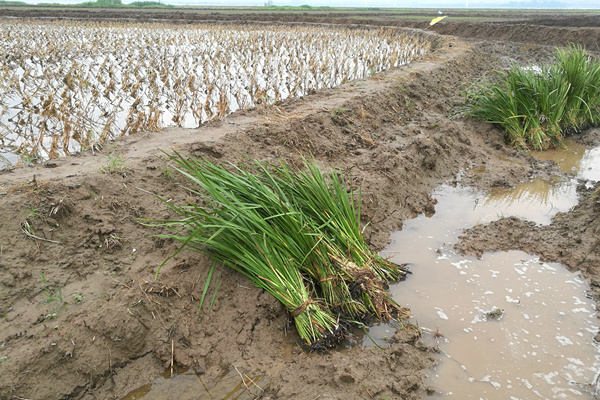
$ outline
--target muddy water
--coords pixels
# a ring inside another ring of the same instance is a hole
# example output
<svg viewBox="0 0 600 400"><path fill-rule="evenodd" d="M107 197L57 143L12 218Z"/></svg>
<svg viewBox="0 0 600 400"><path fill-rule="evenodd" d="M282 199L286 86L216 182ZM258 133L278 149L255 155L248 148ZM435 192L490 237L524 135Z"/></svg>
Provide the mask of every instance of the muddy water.
<svg viewBox="0 0 600 400"><path fill-rule="evenodd" d="M573 175L578 179L586 181L600 181L600 147L588 149L584 146L568 138L565 142L566 148L562 149L549 150L542 152L532 152L532 155L539 160L551 160L557 163L562 172Z"/></svg>
<svg viewBox="0 0 600 400"><path fill-rule="evenodd" d="M209 380L190 370L178 370L172 377L170 371L166 371L162 376L156 379L153 383L142 386L132 391L120 400L194 400L198 399L241 400L248 400L257 398L262 392L264 387L268 384L269 378L263 375L248 374L240 370L233 370L225 374L216 380Z"/></svg>
<svg viewBox="0 0 600 400"><path fill-rule="evenodd" d="M476 199L474 213L480 216L481 223L488 222L504 216L512 216L542 224L549 224L553 216L560 212L567 212L578 203L577 186L577 180L558 177L553 177L549 180L533 179L518 185L514 188L503 188L493 189L488 195Z"/></svg>
<svg viewBox="0 0 600 400"><path fill-rule="evenodd" d="M589 150L573 146L569 150L548 155L570 176L560 177L547 181L533 180L510 190L499 190L489 194L477 193L468 188L441 186L434 195L438 201L435 214L429 218L423 215L405 223L403 230L392 235L392 244L381 253L393 260L411 263L412 275L403 283L391 288L394 299L410 307L415 322L423 328L425 338L438 344L443 355L440 364L430 377L431 384L442 397L450 399L592 399L596 393L600 368L600 347L593 339L599 327L594 302L585 295L588 285L579 273L571 272L560 264L540 262L537 257L518 251L487 253L480 259L459 255L452 249L459 235L465 228L495 220L502 216L515 216L546 225L558 211L566 211L577 204L576 186L581 179L597 179L600 168L600 149ZM392 327L383 325L371 329L370 334L378 343L393 333Z"/></svg>
<svg viewBox="0 0 600 400"><path fill-rule="evenodd" d="M586 151L583 156L579 167L578 176L580 179L592 181L600 181L600 146Z"/></svg>
<svg viewBox="0 0 600 400"><path fill-rule="evenodd" d="M541 263L536 257L517 251L486 254L481 260L456 254L452 248L461 231L470 226L498 218L495 207L485 205L481 195L466 189L443 186L435 194L438 201L435 214L430 218L421 216L407 222L403 230L393 235L391 244L382 254L412 264L413 274L403 283L392 288L392 294L398 301L410 307L416 322L433 338L435 332L444 336L437 339L445 356L431 380L432 385L449 399L530 399L534 398L561 399L591 399L589 385L595 380L595 373L600 367L600 353L592 339L597 330L594 303L585 296L586 282L578 275L557 264ZM388 327L380 327L370 335L390 334Z"/></svg>
<svg viewBox="0 0 600 400"><path fill-rule="evenodd" d="M486 209L492 209L496 217L488 215L482 222L488 222L502 216L512 216L542 224L549 224L553 216L559 212L567 212L578 203L577 186L581 181L600 181L600 147L588 149L570 139L565 141L566 148L531 153L536 158L543 161L553 160L566 176L555 176L548 180L536 179L518 185L514 188L500 188L492 190L488 195L477 199L476 212L482 214L493 214Z"/></svg>
<svg viewBox="0 0 600 400"><path fill-rule="evenodd" d="M587 150L586 147L570 139L566 139L564 142L565 148L560 148L543 151L536 151L531 153L533 157L543 161L547 161L551 160L557 163L562 172L569 174L577 174L580 169L580 164L583 157Z"/></svg>

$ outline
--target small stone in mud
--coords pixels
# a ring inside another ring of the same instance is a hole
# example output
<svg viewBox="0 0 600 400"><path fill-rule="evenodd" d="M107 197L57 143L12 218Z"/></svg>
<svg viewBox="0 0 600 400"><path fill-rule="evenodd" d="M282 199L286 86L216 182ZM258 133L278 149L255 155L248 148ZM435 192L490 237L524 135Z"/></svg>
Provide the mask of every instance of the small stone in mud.
<svg viewBox="0 0 600 400"><path fill-rule="evenodd" d="M600 343L600 331L594 338L595 341Z"/></svg>
<svg viewBox="0 0 600 400"><path fill-rule="evenodd" d="M491 311L486 313L485 316L486 314L487 319L496 320L501 320L504 314L504 311L505 310L496 308Z"/></svg>

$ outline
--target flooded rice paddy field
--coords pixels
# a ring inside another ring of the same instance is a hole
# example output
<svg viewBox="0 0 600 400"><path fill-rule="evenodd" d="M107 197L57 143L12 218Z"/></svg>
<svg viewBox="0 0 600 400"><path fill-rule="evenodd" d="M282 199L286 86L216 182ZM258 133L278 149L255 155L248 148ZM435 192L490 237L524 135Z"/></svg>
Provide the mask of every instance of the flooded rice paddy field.
<svg viewBox="0 0 600 400"><path fill-rule="evenodd" d="M212 119L221 118L233 112L304 95L311 91L338 86L344 82L365 78L382 71L404 65L425 53L431 44L418 36L393 30L356 29L262 26L197 26L190 28L162 25L70 23L16 23L4 21L0 25L1 48L3 53L12 55L0 60L0 161L13 162L16 154L40 160L62 156L99 146L107 140L143 131L156 130L172 126L195 128Z"/></svg>
<svg viewBox="0 0 600 400"><path fill-rule="evenodd" d="M141 133L105 143L103 149L0 172L0 399L162 399L167 398L312 399L409 399L444 398L467 399L594 399L598 382L598 320L596 310L600 285L600 242L595 221L600 221L597 199L600 134L590 129L567 143L569 149L530 155L515 152L504 144L500 130L456 114L464 102L464 89L503 68L543 63L562 40L586 42L597 28L495 24L464 24L448 20L448 26L460 36L486 37L487 42L432 34L436 47L413 62L367 79L359 79L254 110L238 112L191 130L173 127L156 134ZM184 202L187 195L159 151L173 149L220 163L241 160L246 154L263 161L300 162L302 154L312 154L323 168L337 168L363 188L362 218L370 244L398 262L411 264L412 276L389 289L401 304L410 306L415 330L409 324L372 327L369 334L378 347L366 336L354 337L355 345L325 353L309 353L300 346L288 314L275 300L229 269L218 268L208 294L216 293L213 309L197 309L212 262L196 254L182 253L165 265L155 281L156 266L177 248L173 243L151 237L152 232L139 224L139 218L165 218L169 209L140 188ZM106 173L109 161L122 160L113 173ZM475 240L463 245L465 232L485 245ZM191 27L183 26L173 30L183 35ZM500 246L503 233L513 240ZM25 225L38 239L26 236ZM464 248L479 256L461 254Z"/></svg>

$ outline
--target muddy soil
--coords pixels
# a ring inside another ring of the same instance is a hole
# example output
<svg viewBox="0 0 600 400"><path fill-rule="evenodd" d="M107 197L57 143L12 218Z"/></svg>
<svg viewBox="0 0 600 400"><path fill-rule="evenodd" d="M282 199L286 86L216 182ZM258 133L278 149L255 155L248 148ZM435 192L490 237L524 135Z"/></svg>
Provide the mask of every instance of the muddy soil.
<svg viewBox="0 0 600 400"><path fill-rule="evenodd" d="M157 231L141 225L138 218L168 218L169 210L147 191L180 201L186 200L182 179L172 172L160 151L174 148L189 155L205 157L219 163L240 160L247 156L263 160L299 162L302 155L313 155L321 166L342 170L363 192L362 218L371 246L380 250L405 219L433 211L432 189L445 182L455 182L460 171L472 171L461 175L461 182L483 189L514 185L533 176L547 177L558 168L507 148L498 129L462 116L463 94L473 83L515 63L543 62L551 56L552 47L497 42L465 42L453 37L441 37L436 51L406 67L277 105L239 113L196 130L171 129L158 133L141 134L105 145L102 151L49 162L34 168L22 167L0 174L0 399L119 399L139 387L153 382L170 365L194 370L206 381L215 381L233 370L268 375L268 384L260 388L264 399L373 399L418 399L429 393L423 373L435 363L436 350L423 345L414 329L400 329L383 349L352 346L323 354L303 351L287 313L271 296L257 289L237 273L218 267L215 279L221 281L212 309L197 310L211 262L203 256L185 251L166 264L155 281L157 266L177 248L173 243L151 237ZM110 156L121 155L125 159L124 170L101 173ZM582 208L582 221L598 208Z"/></svg>

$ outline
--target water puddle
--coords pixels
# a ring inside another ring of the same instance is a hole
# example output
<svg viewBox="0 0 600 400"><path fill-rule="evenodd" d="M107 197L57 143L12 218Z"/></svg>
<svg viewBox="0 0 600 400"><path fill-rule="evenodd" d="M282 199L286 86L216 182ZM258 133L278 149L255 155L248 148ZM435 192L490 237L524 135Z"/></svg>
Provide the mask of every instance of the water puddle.
<svg viewBox="0 0 600 400"><path fill-rule="evenodd" d="M567 212L578 203L577 187L578 183L576 179L567 179L556 176L549 180L535 179L520 184L513 188L494 188L488 195L476 200L475 213L482 217L481 223L492 221L502 217L512 216L540 224L549 224L553 216L560 212Z"/></svg>
<svg viewBox="0 0 600 400"><path fill-rule="evenodd" d="M431 383L446 397L452 399L591 399L591 386L600 367L600 350L592 338L598 330L594 302L586 296L587 284L580 274L571 272L559 264L540 262L538 258L519 251L488 253L481 259L457 255L452 248L464 228L498 218L495 206L481 201L481 195L468 189L443 186L435 194L438 204L433 217L420 216L406 223L403 230L392 235L392 243L382 254L398 261L411 263L412 275L402 284L392 287L391 292L396 300L410 307L416 322L440 342L440 348L446 356L436 370ZM394 332L383 324L369 333L379 342Z"/></svg>
<svg viewBox="0 0 600 400"><path fill-rule="evenodd" d="M578 178L588 181L600 181L600 147L596 147L585 152L581 160L578 172Z"/></svg>
<svg viewBox="0 0 600 400"><path fill-rule="evenodd" d="M586 296L588 285L579 272L572 272L561 264L540 262L539 258L520 251L486 253L481 259L459 255L452 249L462 231L477 224L490 222L504 216L515 216L546 225L557 212L567 211L577 203L576 187L580 180L598 180L600 172L600 148L589 150L571 145L567 151L547 153L542 156L556 161L568 177L556 177L549 181L533 180L511 189L496 190L486 195L464 187L441 186L434 194L438 202L433 217L420 216L405 223L403 230L392 235L392 243L381 254L393 260L410 263L413 274L404 282L391 288L392 296L402 304L409 306L416 323L423 328L424 338L438 343L443 356L431 379L431 385L446 399L592 399L599 389L600 347L593 339L599 328L594 301ZM381 325L370 329L370 335L379 345L395 332L392 326ZM371 339L365 338L363 344L368 345Z"/></svg>
<svg viewBox="0 0 600 400"><path fill-rule="evenodd" d="M543 161L555 161L562 172L569 174L577 175L581 167L580 166L582 159L586 153L589 152L586 147L570 139L565 139L564 144L566 148L560 148L543 151L537 151L531 152L531 155L537 159Z"/></svg>
<svg viewBox="0 0 600 400"><path fill-rule="evenodd" d="M212 382L195 373L192 369L178 371L172 376L168 370L150 384L142 386L128 393L120 400L194 400L198 399L239 400L248 400L258 398L269 383L269 379L266 375L254 374L248 374L243 371L234 369Z"/></svg>
<svg viewBox="0 0 600 400"><path fill-rule="evenodd" d="M553 216L560 212L567 212L578 203L577 187L580 181L600 181L600 147L589 149L568 138L565 142L566 148L530 153L536 158L542 161L554 161L566 176L553 176L549 180L535 179L520 184L513 188L500 188L494 189L486 196L477 201L476 213L491 214L485 209L492 209L494 215L488 215L485 220L477 223L487 222L505 216L512 216L542 224L549 224Z"/></svg>
<svg viewBox="0 0 600 400"><path fill-rule="evenodd" d="M551 160L556 162L561 171L568 174L571 174L574 178L585 181L600 181L600 146L589 149L571 139L566 139L565 144L566 148L560 149L549 150L542 152L532 152L532 155L539 160L546 161Z"/></svg>

